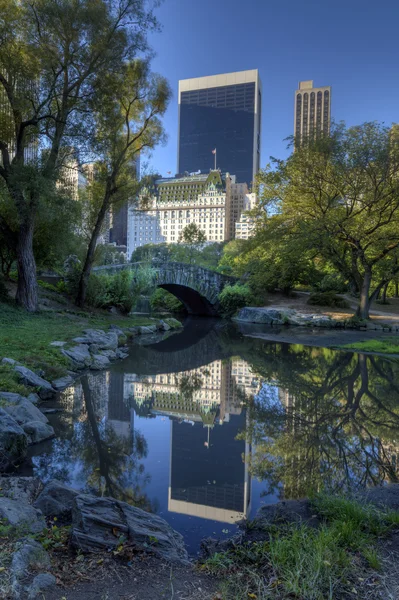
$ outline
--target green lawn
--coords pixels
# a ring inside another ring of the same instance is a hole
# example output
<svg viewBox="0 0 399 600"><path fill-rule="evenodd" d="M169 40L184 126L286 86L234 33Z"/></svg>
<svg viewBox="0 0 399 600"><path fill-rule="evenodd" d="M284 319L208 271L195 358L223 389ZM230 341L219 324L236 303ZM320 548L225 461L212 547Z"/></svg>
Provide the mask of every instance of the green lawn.
<svg viewBox="0 0 399 600"><path fill-rule="evenodd" d="M34 370L41 369L45 372L45 377L50 380L65 374L68 364L67 359L61 353L59 348L50 347L50 343L55 340L69 342L87 328L94 328L107 330L112 323L124 327L150 324L149 318L143 317L123 317L99 311L88 313L76 310L76 312L65 310L54 312L42 312L35 314L30 314L12 304L6 304L0 303L0 359L7 357L18 361ZM24 388L18 384L10 367L0 365L0 391L10 391L23 392Z"/></svg>
<svg viewBox="0 0 399 600"><path fill-rule="evenodd" d="M382 339L367 340L341 346L340 347L344 349L350 349L357 350L360 352L369 352L391 354L399 354L399 336L394 337L392 336Z"/></svg>

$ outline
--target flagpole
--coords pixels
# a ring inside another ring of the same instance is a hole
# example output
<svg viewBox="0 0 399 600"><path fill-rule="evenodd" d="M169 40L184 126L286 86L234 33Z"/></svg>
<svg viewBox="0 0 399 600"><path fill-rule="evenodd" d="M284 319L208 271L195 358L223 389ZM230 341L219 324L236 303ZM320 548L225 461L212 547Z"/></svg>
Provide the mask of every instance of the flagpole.
<svg viewBox="0 0 399 600"><path fill-rule="evenodd" d="M217 168L217 150L215 147L215 172Z"/></svg>

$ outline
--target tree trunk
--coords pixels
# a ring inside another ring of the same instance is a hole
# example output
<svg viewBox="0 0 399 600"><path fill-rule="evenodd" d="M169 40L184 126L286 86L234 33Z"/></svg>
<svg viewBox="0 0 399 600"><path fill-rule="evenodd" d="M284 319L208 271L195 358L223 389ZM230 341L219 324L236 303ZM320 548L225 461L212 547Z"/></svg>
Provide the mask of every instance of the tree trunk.
<svg viewBox="0 0 399 600"><path fill-rule="evenodd" d="M37 312L38 304L37 284L36 271L36 265L33 250L33 244L34 222L32 218L29 222L23 223L20 227L16 249L16 253L18 277L18 283L16 297L16 302L30 312Z"/></svg>
<svg viewBox="0 0 399 600"><path fill-rule="evenodd" d="M78 293L75 304L80 307L84 307L86 299L88 284L91 271L94 262L96 246L99 238L104 221L105 216L109 206L109 196L106 194L102 205L97 217L96 223L92 233L87 252L82 272L80 277Z"/></svg>
<svg viewBox="0 0 399 600"><path fill-rule="evenodd" d="M399 296L399 282L395 282L395 297L398 298Z"/></svg>
<svg viewBox="0 0 399 600"><path fill-rule="evenodd" d="M386 282L386 283L383 288L382 295L382 303L385 304L386 304L387 291L388 289L389 282Z"/></svg>
<svg viewBox="0 0 399 600"><path fill-rule="evenodd" d="M371 269L366 269L364 275L362 285L360 291L360 302L358 308L355 315L362 319L369 319L370 302L370 298L369 294L370 290L372 276Z"/></svg>

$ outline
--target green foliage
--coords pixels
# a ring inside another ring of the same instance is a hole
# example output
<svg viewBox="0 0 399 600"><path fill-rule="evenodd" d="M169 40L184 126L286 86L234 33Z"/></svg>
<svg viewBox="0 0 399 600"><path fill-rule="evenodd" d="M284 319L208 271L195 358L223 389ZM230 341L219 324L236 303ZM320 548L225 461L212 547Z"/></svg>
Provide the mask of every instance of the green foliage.
<svg viewBox="0 0 399 600"><path fill-rule="evenodd" d="M92 273L89 279L86 301L88 305L97 308L108 308L113 306L125 313L131 312L135 305L140 294L150 291L153 287L154 275L154 270L149 267L143 267L133 272L126 270L121 270L114 274L99 274Z"/></svg>
<svg viewBox="0 0 399 600"><path fill-rule="evenodd" d="M382 339L378 339L362 341L344 345L340 348L347 349L351 349L356 350L360 352L369 352L387 354L399 354L399 336L395 337L385 337Z"/></svg>
<svg viewBox="0 0 399 600"><path fill-rule="evenodd" d="M320 281L315 287L321 292L328 292L345 293L348 287L342 275L338 273L334 272L326 273Z"/></svg>
<svg viewBox="0 0 399 600"><path fill-rule="evenodd" d="M316 292L310 295L307 303L311 305L332 307L341 308L349 308L350 306L348 302L345 299L333 292L329 291L330 292Z"/></svg>
<svg viewBox="0 0 399 600"><path fill-rule="evenodd" d="M174 313L179 313L185 310L184 305L172 294L165 290L161 288L157 288L150 298L150 303L152 310L161 312L166 311Z"/></svg>
<svg viewBox="0 0 399 600"><path fill-rule="evenodd" d="M179 236L179 244L183 244L187 245L189 252L189 263L192 264L194 257L194 253L199 250L201 246L205 243L207 239L202 229L195 223L191 223L182 230Z"/></svg>
<svg viewBox="0 0 399 600"><path fill-rule="evenodd" d="M248 286L237 283L238 284L226 286L219 295L219 300L222 312L226 316L232 316L240 309L252 303L253 297L252 293Z"/></svg>
<svg viewBox="0 0 399 600"><path fill-rule="evenodd" d="M0 391L4 391L21 394L21 395L25 396L27 390L24 385L21 385L11 365L0 365Z"/></svg>
<svg viewBox="0 0 399 600"><path fill-rule="evenodd" d="M59 527L55 524L45 529L39 534L37 534L36 538L41 544L45 550L58 550L64 548L65 550L68 546L71 528L72 527L68 526Z"/></svg>

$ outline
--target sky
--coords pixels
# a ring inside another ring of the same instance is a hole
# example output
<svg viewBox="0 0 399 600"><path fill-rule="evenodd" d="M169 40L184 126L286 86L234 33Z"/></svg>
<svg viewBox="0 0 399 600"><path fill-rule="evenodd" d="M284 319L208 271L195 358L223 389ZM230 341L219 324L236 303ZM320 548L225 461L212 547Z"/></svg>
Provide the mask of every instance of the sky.
<svg viewBox="0 0 399 600"><path fill-rule="evenodd" d="M150 35L149 41L156 54L152 64L153 70L167 78L173 91L173 96L163 122L168 139L166 146L156 148L149 160L149 167L165 176L169 170L173 174L177 171L178 80L182 79L259 68L263 89L261 166L266 166L270 156L285 158L288 154L286 137L293 134L294 94L299 81L313 79L315 86L332 85L332 118L336 121L345 121L348 126L368 121L382 121L388 125L399 120L399 0L244 0L165 0L156 12L163 31Z"/></svg>

